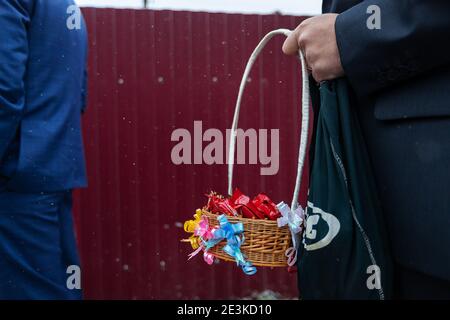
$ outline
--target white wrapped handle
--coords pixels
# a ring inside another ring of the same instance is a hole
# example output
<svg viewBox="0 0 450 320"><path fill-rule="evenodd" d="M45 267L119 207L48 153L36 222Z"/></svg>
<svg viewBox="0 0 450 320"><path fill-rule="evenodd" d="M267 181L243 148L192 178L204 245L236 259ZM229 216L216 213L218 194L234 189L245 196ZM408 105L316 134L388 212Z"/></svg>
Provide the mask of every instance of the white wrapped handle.
<svg viewBox="0 0 450 320"><path fill-rule="evenodd" d="M289 36L293 31L286 29L279 29L270 32L263 38L253 52L247 64L240 84L231 131L228 162L228 192L230 196L233 192L232 187L233 172L235 153L237 129L241 104L244 91L247 83L247 79L257 58L268 42L276 35L282 35ZM299 51L299 58L301 63L302 77L302 115L300 141L298 161L297 173L293 197L291 205L291 209L294 210L298 207L298 198L301 184L301 180L305 162L308 139L309 125L309 118L310 98L308 73L304 57L301 51Z"/></svg>

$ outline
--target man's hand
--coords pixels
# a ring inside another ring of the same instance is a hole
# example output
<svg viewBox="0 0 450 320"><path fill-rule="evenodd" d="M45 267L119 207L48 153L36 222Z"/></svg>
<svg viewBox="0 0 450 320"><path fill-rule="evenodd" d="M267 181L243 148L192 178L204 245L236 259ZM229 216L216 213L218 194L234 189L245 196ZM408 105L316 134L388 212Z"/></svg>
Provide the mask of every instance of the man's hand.
<svg viewBox="0 0 450 320"><path fill-rule="evenodd" d="M344 75L344 71L341 62L335 34L335 22L338 14L324 14L304 20L285 41L283 45L283 53L290 55L297 54L299 48L303 52L309 69L317 82L334 79Z"/></svg>

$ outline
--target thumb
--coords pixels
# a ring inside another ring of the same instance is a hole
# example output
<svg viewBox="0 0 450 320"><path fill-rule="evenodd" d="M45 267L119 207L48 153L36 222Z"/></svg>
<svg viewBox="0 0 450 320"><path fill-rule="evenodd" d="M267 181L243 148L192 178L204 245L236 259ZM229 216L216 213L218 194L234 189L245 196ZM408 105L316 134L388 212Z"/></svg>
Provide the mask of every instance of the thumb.
<svg viewBox="0 0 450 320"><path fill-rule="evenodd" d="M284 42L282 48L283 53L287 55L294 55L298 53L299 49L297 38L298 38L298 31L297 29L293 31Z"/></svg>

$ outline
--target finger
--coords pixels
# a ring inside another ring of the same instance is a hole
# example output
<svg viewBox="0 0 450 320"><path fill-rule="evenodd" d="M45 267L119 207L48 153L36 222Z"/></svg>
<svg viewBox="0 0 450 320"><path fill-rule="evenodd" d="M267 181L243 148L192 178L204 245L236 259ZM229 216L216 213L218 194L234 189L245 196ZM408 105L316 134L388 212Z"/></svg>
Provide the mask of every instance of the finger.
<svg viewBox="0 0 450 320"><path fill-rule="evenodd" d="M322 81L322 77L320 73L319 72L315 72L314 69L311 74L314 79L317 83L320 83Z"/></svg>
<svg viewBox="0 0 450 320"><path fill-rule="evenodd" d="M326 69L320 67L320 66L318 67L313 69L312 71L312 75L316 82L319 83L323 81L331 79L330 78L330 74L327 73Z"/></svg>
<svg viewBox="0 0 450 320"><path fill-rule="evenodd" d="M284 42L282 48L283 53L287 55L294 55L298 52L299 48L297 39L298 37L298 33L297 28L296 30L292 32Z"/></svg>

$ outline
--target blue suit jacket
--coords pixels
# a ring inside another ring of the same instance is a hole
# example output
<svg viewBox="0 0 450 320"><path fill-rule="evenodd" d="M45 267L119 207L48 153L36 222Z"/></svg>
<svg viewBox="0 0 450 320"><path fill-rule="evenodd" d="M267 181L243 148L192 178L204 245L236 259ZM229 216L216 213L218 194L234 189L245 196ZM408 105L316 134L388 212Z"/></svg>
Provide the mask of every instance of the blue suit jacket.
<svg viewBox="0 0 450 320"><path fill-rule="evenodd" d="M71 0L1 0L0 5L0 173L10 189L22 192L36 192L64 190L86 186L86 180L81 129L81 114L85 104L87 39L86 27L81 16L81 28L69 28L67 22L71 15L68 8L75 3Z"/></svg>
<svg viewBox="0 0 450 320"><path fill-rule="evenodd" d="M450 1L438 0L323 0L323 11L340 13L335 24L336 36L343 67L357 98L359 118L364 133L374 169L382 206L386 216L395 259L401 265L435 276L450 280L450 191ZM381 29L370 30L366 23L369 16L367 9L369 5L378 5L381 13Z"/></svg>

